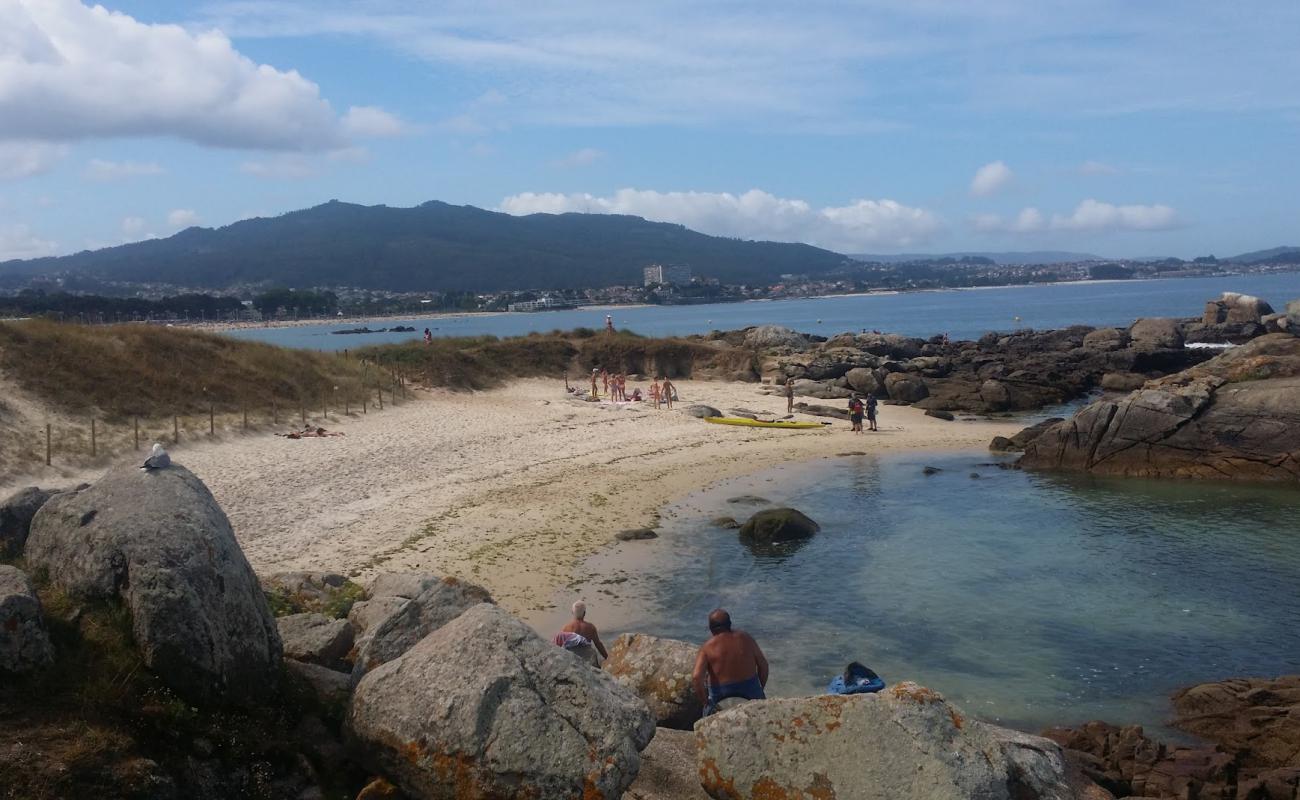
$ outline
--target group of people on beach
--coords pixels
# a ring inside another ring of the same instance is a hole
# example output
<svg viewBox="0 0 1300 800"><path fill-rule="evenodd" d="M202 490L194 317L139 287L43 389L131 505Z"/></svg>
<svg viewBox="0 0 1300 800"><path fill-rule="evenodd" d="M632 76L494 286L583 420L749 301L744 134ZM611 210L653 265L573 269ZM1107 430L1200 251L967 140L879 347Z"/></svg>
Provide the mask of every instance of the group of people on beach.
<svg viewBox="0 0 1300 800"><path fill-rule="evenodd" d="M852 431L856 433L864 432L862 424L864 417L868 423L870 431L878 431L877 420L878 401L874 393L868 393L864 399L862 395L856 392L851 395L848 407ZM794 414L795 378L788 378L784 385L784 390L787 401L787 414Z"/></svg>
<svg viewBox="0 0 1300 800"><path fill-rule="evenodd" d="M769 666L763 651L752 637L744 631L733 628L730 613L719 607L708 615L709 638L698 650L692 676L692 684L705 716L717 712L724 701L764 700L769 676ZM595 668L600 669L601 660L610 658L595 625L586 620L587 606L580 600L572 604L572 618L552 640L555 645L561 647Z"/></svg>
<svg viewBox="0 0 1300 800"><path fill-rule="evenodd" d="M602 368L593 368L590 378L589 397L595 399L604 397L612 402L640 402L646 399L639 388L634 388L629 395L627 385L628 376L624 373L612 373ZM677 388L667 376L656 376L649 388L649 401L653 403L656 409L664 406L670 409L677 398ZM569 384L566 375L566 390L572 393L581 394L581 390L577 390Z"/></svg>

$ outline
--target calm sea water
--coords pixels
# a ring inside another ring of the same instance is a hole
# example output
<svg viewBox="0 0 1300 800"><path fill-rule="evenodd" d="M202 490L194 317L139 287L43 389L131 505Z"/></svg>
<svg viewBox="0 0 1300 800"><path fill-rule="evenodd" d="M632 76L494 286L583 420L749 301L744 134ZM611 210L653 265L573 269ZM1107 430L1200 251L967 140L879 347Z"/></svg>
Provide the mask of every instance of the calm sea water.
<svg viewBox="0 0 1300 800"><path fill-rule="evenodd" d="M939 690L969 713L1026 730L1095 719L1142 724L1165 736L1169 692L1184 685L1238 675L1275 675L1300 669L1300 491L1204 483L1072 478L1004 470L977 455L832 458L811 466L788 466L709 490L665 510L660 540L623 545L594 559L585 592L593 620L608 630L634 630L693 641L705 639L705 615L717 605L730 609L738 625L754 633L772 662L771 692L781 696L816 693L852 659L867 663L889 681L912 679ZM809 542L776 552L753 552L733 532L706 522L717 514L743 518L762 505L730 503L727 499L746 493L798 507L820 522L823 530ZM627 564L629 552L654 563ZM944 470L927 478L925 464ZM616 588L621 602L605 596Z"/></svg>
<svg viewBox="0 0 1300 800"><path fill-rule="evenodd" d="M804 332L825 334L870 329L915 336L929 336L946 331L954 338L975 338L990 330L1010 330L1018 327L1057 328L1072 324L1126 325L1143 316L1199 316L1206 301L1227 290L1262 296L1279 307L1300 296L1300 274L1288 274L1027 286L992 289L900 293L688 306L644 307L462 316L425 320L386 320L370 327L412 326L417 333L358 335L332 335L330 331L357 325L337 322L299 327L232 331L229 335L298 348L333 350L419 338L427 325L438 336L516 335L579 327L603 328L605 313L612 313L618 327L653 336L697 334L764 324L784 325Z"/></svg>

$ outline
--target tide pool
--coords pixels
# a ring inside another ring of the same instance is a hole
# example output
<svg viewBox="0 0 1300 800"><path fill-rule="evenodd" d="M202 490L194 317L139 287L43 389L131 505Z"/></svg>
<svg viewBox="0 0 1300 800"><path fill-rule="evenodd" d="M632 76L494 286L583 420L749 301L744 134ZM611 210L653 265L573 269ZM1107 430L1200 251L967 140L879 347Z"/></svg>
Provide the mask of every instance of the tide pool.
<svg viewBox="0 0 1300 800"><path fill-rule="evenodd" d="M772 663L771 693L784 696L816 693L851 660L863 661L891 682L909 679L930 686L978 717L1030 731L1093 719L1142 724L1158 736L1177 737L1163 726L1169 715L1168 694L1180 686L1238 675L1276 675L1300 669L1300 492L1290 489L1222 484L1079 478L1000 469L989 457L977 453L896 457L851 456L780 468L699 493L664 510L659 540L623 544L591 561L589 581L579 588L609 643L617 630L631 630L699 642L706 638L705 615L719 605L758 640ZM812 540L772 551L755 551L708 519L725 514L742 520L764 504L727 502L747 494L800 508L823 526ZM870 436L852 442L869 451ZM925 465L942 470L927 477Z"/></svg>

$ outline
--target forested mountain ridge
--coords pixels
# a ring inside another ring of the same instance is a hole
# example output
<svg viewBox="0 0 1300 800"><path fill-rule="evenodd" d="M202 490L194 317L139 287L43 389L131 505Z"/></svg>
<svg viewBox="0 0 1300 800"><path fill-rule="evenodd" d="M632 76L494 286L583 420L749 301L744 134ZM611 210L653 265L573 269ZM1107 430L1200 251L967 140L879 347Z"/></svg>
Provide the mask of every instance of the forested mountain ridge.
<svg viewBox="0 0 1300 800"><path fill-rule="evenodd" d="M332 202L275 217L244 220L217 229L192 227L169 237L69 255L0 264L0 276L77 272L107 280L217 289L244 284L273 284L289 286L347 286L398 291L480 291L597 287L641 283L642 267L654 263L686 263L695 273L730 283L771 283L784 273L823 274L846 262L845 256L804 244L747 241L703 235L679 225L647 221L639 217L595 214L540 214L518 216L433 201L408 209Z"/></svg>

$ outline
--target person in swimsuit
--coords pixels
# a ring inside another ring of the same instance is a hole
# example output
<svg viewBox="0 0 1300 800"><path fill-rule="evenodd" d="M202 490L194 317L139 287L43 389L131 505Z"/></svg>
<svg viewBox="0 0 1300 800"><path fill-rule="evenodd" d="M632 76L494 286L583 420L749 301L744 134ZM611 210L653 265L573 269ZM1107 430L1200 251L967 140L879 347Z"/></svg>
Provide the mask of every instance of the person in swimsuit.
<svg viewBox="0 0 1300 800"><path fill-rule="evenodd" d="M591 386L590 395L593 397L598 397L597 393L598 369L593 369L591 376Z"/></svg>
<svg viewBox="0 0 1300 800"><path fill-rule="evenodd" d="M661 386L661 398L667 408L671 410L673 402L675 398L675 387L669 378L665 377Z"/></svg>
<svg viewBox="0 0 1300 800"><path fill-rule="evenodd" d="M740 630L733 630L729 612L719 608L710 613L708 620L711 637L699 650L692 677L696 697L702 701L705 717L716 712L721 701L733 698L748 700L766 700L764 689L769 675L768 663L760 647L750 635Z"/></svg>
<svg viewBox="0 0 1300 800"><path fill-rule="evenodd" d="M785 394L787 401L787 414L793 413L794 401L794 378L788 378L785 384Z"/></svg>
<svg viewBox="0 0 1300 800"><path fill-rule="evenodd" d="M656 409L660 407L661 394L660 379L657 375L650 389L650 395Z"/></svg>
<svg viewBox="0 0 1300 800"><path fill-rule="evenodd" d="M572 620L564 626L554 641L594 667L600 668L600 659L608 659L608 654L600 639L596 626L584 620L587 610L584 602L580 600L572 604ZM580 637L581 641L572 637Z"/></svg>

